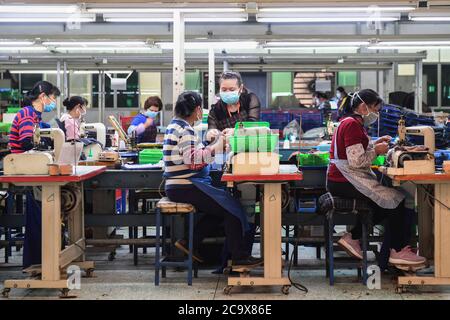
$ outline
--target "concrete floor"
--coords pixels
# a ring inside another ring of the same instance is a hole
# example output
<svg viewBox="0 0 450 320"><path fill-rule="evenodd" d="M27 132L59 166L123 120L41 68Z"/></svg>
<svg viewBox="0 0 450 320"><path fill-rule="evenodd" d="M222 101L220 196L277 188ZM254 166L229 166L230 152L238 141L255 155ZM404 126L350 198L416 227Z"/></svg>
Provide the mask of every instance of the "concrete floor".
<svg viewBox="0 0 450 320"><path fill-rule="evenodd" d="M331 288L325 276L323 261L315 259L315 248L301 247L299 266L291 270L291 278L308 288L310 292L306 294L292 287L289 295L282 294L279 287L239 288L234 288L231 295L224 295L222 291L226 284L227 276L211 274L213 268L199 270L199 278L195 279L192 287L186 286L186 273L168 270L167 279L162 279L159 287L153 286L154 276L154 253L152 248L145 256L139 249L139 265L134 267L132 254L128 252L128 246L123 246L117 250L115 261L108 261L108 253L91 253L87 255L88 260L95 260L96 270L93 278L81 278L81 289L71 291L70 295L76 295L76 299L100 300L107 299L145 299L166 300L173 299L192 300L196 299L209 300L218 300L235 299L250 300L254 299L295 300L337 299L342 300L369 299L409 300L413 299L426 300L450 300L450 287L440 287L410 288L407 293L399 294L395 293L395 285L391 276L382 275L382 290L370 290L357 281L356 270L336 270L336 284ZM16 279L25 277L20 268L22 257L21 252L14 252L9 264L0 263L0 289L5 279ZM59 299L57 290L27 289L12 289L9 299ZM3 261L4 250L0 250L0 261ZM255 245L254 255L259 247Z"/></svg>

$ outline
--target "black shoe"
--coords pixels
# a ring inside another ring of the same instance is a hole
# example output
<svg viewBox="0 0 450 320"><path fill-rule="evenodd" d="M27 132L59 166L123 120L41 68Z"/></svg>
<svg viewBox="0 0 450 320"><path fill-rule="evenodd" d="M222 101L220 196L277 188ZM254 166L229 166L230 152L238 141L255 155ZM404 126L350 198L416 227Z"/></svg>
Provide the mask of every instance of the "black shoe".
<svg viewBox="0 0 450 320"><path fill-rule="evenodd" d="M237 260L233 260L232 263L232 268L233 270L240 269L247 269L256 267L263 264L263 260L261 259L250 257L246 257L248 258Z"/></svg>
<svg viewBox="0 0 450 320"><path fill-rule="evenodd" d="M187 255L189 254L187 243L185 240L179 240L175 242L175 247L183 252ZM199 254L194 251L192 256L193 260L197 261L199 263L203 263L204 261L199 255Z"/></svg>

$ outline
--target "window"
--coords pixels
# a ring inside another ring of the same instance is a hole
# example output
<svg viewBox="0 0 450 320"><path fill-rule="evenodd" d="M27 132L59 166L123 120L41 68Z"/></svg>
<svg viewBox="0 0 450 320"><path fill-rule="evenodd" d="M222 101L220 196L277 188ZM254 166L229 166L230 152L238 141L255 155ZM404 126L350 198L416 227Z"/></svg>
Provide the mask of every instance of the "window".
<svg viewBox="0 0 450 320"><path fill-rule="evenodd" d="M442 106L450 106L450 65L442 65Z"/></svg>
<svg viewBox="0 0 450 320"><path fill-rule="evenodd" d="M279 96L289 96L293 94L293 76L292 72L272 72L272 82L271 80L272 88L272 101L273 101Z"/></svg>
<svg viewBox="0 0 450 320"><path fill-rule="evenodd" d="M41 74L21 74L20 77L20 87L22 91L22 93L26 93L27 91L31 90L36 83L43 80L43 75Z"/></svg>
<svg viewBox="0 0 450 320"><path fill-rule="evenodd" d="M146 99L150 96L157 96L161 97L161 73L157 72L140 72L139 75L140 102L140 107L143 107Z"/></svg>
<svg viewBox="0 0 450 320"><path fill-rule="evenodd" d="M437 65L423 65L423 79L424 91L423 98L426 104L430 106L437 106Z"/></svg>
<svg viewBox="0 0 450 320"><path fill-rule="evenodd" d="M338 72L338 86L347 87L357 87L357 72L353 71L340 71L342 72Z"/></svg>
<svg viewBox="0 0 450 320"><path fill-rule="evenodd" d="M186 72L185 75L185 90L200 92L202 91L201 84L202 84L201 77L201 72L198 70L191 72Z"/></svg>

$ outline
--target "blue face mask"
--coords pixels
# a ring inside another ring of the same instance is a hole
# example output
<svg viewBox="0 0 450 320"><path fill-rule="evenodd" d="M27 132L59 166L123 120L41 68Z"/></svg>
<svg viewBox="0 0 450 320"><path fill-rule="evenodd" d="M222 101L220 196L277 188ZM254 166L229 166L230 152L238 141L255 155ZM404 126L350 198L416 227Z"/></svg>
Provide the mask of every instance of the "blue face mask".
<svg viewBox="0 0 450 320"><path fill-rule="evenodd" d="M150 118L154 119L158 116L159 112L152 111L148 110L149 111L145 111L144 114L146 116Z"/></svg>
<svg viewBox="0 0 450 320"><path fill-rule="evenodd" d="M236 104L239 100L239 91L231 91L227 92L220 92L220 97L223 102L227 104Z"/></svg>
<svg viewBox="0 0 450 320"><path fill-rule="evenodd" d="M55 109L56 109L57 106L55 101L53 101L48 104L44 104L44 112L51 112Z"/></svg>

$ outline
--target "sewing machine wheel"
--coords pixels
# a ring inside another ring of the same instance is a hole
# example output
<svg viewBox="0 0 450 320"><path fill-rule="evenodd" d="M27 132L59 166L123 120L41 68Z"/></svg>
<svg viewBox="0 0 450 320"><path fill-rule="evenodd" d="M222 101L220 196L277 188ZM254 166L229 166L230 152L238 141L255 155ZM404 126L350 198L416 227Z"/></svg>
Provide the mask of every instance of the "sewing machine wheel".
<svg viewBox="0 0 450 320"><path fill-rule="evenodd" d="M412 155L407 153L404 153L400 155L398 159L398 164L400 168L404 167L404 162L407 161L413 160L413 156Z"/></svg>
<svg viewBox="0 0 450 320"><path fill-rule="evenodd" d="M223 290L224 294L229 295L231 294L231 291L233 287L232 285L229 285L225 287L224 288Z"/></svg>
<svg viewBox="0 0 450 320"><path fill-rule="evenodd" d="M4 288L2 291L2 295L4 298L8 298L9 296L9 294L11 290L10 288Z"/></svg>
<svg viewBox="0 0 450 320"><path fill-rule="evenodd" d="M70 187L65 187L61 188L61 206L62 212L70 212L75 209L76 206L78 205L81 198L81 192L79 188L68 186Z"/></svg>
<svg viewBox="0 0 450 320"><path fill-rule="evenodd" d="M292 286L288 285L284 285L281 290L283 294L288 295L289 293L290 287Z"/></svg>

